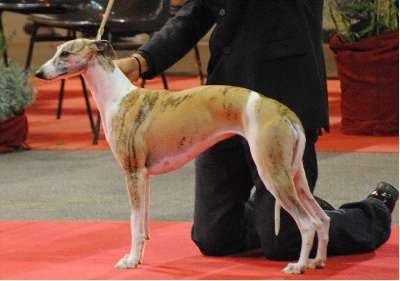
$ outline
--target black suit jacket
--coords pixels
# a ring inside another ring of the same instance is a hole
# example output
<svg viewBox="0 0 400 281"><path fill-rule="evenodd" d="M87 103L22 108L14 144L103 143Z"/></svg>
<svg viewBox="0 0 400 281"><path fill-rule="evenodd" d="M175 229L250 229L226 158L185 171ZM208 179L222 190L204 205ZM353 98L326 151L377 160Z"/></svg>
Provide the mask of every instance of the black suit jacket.
<svg viewBox="0 0 400 281"><path fill-rule="evenodd" d="M138 51L149 61L150 70L144 78L152 78L178 61L216 24L210 39L210 57L207 84L219 84L239 86L251 89L286 104L299 116L306 130L324 128L329 131L328 110L325 67L322 45L322 18L323 0L200 0L189 0L183 8L153 38Z"/></svg>

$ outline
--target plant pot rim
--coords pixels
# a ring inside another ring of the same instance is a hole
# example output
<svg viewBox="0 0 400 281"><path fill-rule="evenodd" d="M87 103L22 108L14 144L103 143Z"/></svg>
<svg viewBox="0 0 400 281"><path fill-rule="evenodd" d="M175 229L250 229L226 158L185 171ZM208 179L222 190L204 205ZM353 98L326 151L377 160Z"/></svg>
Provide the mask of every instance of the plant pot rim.
<svg viewBox="0 0 400 281"><path fill-rule="evenodd" d="M20 110L7 117L8 118L4 120L0 120L0 123L4 123L7 122L12 119L15 118L22 116L25 114L25 109L21 109L23 110Z"/></svg>
<svg viewBox="0 0 400 281"><path fill-rule="evenodd" d="M353 50L366 51L375 49L381 47L385 45L382 41L389 40L393 40L397 38L397 46L398 44L398 36L399 28L389 31L385 33L378 35L366 38L359 41L351 42L344 42L340 40L337 34L332 37L329 43L329 46L332 51L349 50Z"/></svg>

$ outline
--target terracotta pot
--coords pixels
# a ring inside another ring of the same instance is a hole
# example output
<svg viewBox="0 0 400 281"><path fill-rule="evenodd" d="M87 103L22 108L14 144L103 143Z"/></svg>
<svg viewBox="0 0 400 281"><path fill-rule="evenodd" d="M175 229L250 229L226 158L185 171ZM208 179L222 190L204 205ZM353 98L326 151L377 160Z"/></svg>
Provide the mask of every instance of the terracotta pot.
<svg viewBox="0 0 400 281"><path fill-rule="evenodd" d="M13 152L22 149L29 149L29 148L25 141L27 137L28 131L28 125L27 118L24 112L24 110L15 116L9 118L5 121L0 121L0 153Z"/></svg>
<svg viewBox="0 0 400 281"><path fill-rule="evenodd" d="M338 70L338 77L341 83L342 97L341 111L342 113L342 132L345 134L368 135L398 135L399 123L399 50L398 29L381 35L368 38L358 42L341 42L336 35L330 42L330 48L333 51Z"/></svg>

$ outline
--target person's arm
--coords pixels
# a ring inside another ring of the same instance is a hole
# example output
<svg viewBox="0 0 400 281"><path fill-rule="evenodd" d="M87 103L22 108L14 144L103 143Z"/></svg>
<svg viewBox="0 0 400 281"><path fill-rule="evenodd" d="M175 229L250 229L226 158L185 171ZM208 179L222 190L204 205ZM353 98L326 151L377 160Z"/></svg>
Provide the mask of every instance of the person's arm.
<svg viewBox="0 0 400 281"><path fill-rule="evenodd" d="M150 79L167 69L189 52L193 47L210 29L214 23L214 15L206 0L189 0L178 12L175 17L168 21L162 29L148 42L141 47L132 57L123 58L115 61L117 65L127 76L130 80L134 81L139 78L139 63L133 56L137 56L141 63L143 78Z"/></svg>

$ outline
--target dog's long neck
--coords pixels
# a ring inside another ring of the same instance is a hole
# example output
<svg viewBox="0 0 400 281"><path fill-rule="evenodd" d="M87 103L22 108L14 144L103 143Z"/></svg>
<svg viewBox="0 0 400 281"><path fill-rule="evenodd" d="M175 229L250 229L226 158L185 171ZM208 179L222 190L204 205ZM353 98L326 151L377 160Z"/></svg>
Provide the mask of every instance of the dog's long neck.
<svg viewBox="0 0 400 281"><path fill-rule="evenodd" d="M101 115L104 129L107 136L110 127L111 119L122 99L128 94L137 89L115 64L110 62L109 66L99 62L102 60L95 59L93 64L87 68L87 70L82 74L90 89L97 105L97 107Z"/></svg>

